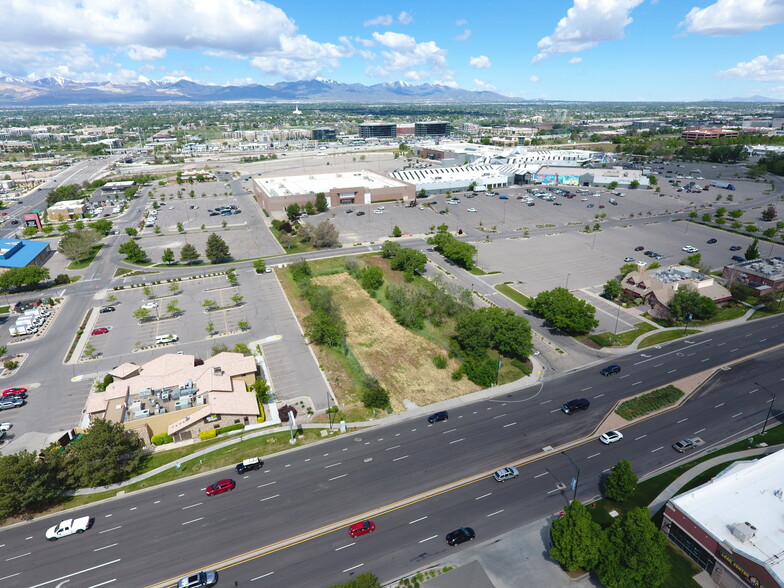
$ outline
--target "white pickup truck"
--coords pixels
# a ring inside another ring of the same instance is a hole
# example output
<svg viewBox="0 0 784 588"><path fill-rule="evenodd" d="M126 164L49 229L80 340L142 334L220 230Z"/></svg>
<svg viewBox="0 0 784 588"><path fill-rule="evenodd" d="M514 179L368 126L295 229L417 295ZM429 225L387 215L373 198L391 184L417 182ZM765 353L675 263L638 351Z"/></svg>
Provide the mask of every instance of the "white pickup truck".
<svg viewBox="0 0 784 588"><path fill-rule="evenodd" d="M62 521L58 524L48 529L46 533L46 538L50 541L55 541L60 538L75 534L79 534L90 528L92 525L92 519L88 516L78 518L76 519L67 519Z"/></svg>

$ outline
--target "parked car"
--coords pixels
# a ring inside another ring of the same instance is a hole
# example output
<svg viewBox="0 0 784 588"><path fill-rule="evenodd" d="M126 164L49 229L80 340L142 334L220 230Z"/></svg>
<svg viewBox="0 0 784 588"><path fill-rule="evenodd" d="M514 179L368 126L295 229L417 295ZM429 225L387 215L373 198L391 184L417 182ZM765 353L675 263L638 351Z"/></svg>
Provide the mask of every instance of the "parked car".
<svg viewBox="0 0 784 588"><path fill-rule="evenodd" d="M99 309L99 313L104 313L113 312L117 309L113 306L104 306Z"/></svg>
<svg viewBox="0 0 784 588"><path fill-rule="evenodd" d="M356 211L356 216L361 216L365 215L365 212L363 211L358 211L357 213Z"/></svg>
<svg viewBox="0 0 784 588"><path fill-rule="evenodd" d="M448 421L448 411L440 411L430 415L427 419L430 424L442 421Z"/></svg>
<svg viewBox="0 0 784 588"><path fill-rule="evenodd" d="M217 572L210 570L206 571L202 571L180 579L177 584L177 588L207 588L216 585L218 580L218 576Z"/></svg>
<svg viewBox="0 0 784 588"><path fill-rule="evenodd" d="M732 260L738 262L742 262L746 261L744 257L737 255L733 255L732 258Z"/></svg>
<svg viewBox="0 0 784 588"><path fill-rule="evenodd" d="M498 470L493 474L494 479L498 482L503 482L509 479L513 479L519 477L519 471L514 467L509 466Z"/></svg>
<svg viewBox="0 0 784 588"><path fill-rule="evenodd" d="M682 250L689 253L695 253L699 251L699 249L695 247L688 245L683 247L682 246Z"/></svg>
<svg viewBox="0 0 784 588"><path fill-rule="evenodd" d="M17 408L22 406L25 404L25 400L17 397L5 397L0 400L0 411L5 410Z"/></svg>
<svg viewBox="0 0 784 588"><path fill-rule="evenodd" d="M473 540L475 537L475 533L473 529L469 527L463 527L451 532L446 535L446 541L451 547L464 542Z"/></svg>
<svg viewBox="0 0 784 588"><path fill-rule="evenodd" d="M354 212L354 210L350 208L346 210L346 214L350 214Z"/></svg>
<svg viewBox="0 0 784 588"><path fill-rule="evenodd" d="M22 387L15 387L13 388L9 388L2 391L0 395L4 397L6 396L26 394L27 389Z"/></svg>
<svg viewBox="0 0 784 588"><path fill-rule="evenodd" d="M707 244L713 244L717 243L717 239L713 238L712 238L708 240L707 239Z"/></svg>
<svg viewBox="0 0 784 588"><path fill-rule="evenodd" d="M620 373L621 369L620 365L616 364L612 364L605 367L600 371L601 375L606 376L604 377L615 374Z"/></svg>
<svg viewBox="0 0 784 588"><path fill-rule="evenodd" d="M561 409L564 413L569 414L582 410L586 410L590 406L590 402L584 398L572 400L562 405Z"/></svg>
<svg viewBox="0 0 784 588"><path fill-rule="evenodd" d="M645 249L644 246L640 245L638 246L636 246L634 250L637 251L643 251Z"/></svg>
<svg viewBox="0 0 784 588"><path fill-rule="evenodd" d="M623 261L627 263L630 263L635 261L634 258L628 256L626 257L625 257Z"/></svg>
<svg viewBox="0 0 784 588"><path fill-rule="evenodd" d="M607 445L614 443L624 438L621 432L616 430L606 432L599 437L600 442Z"/></svg>
<svg viewBox="0 0 784 588"><path fill-rule="evenodd" d="M743 248L739 245L734 245L729 248L731 252L732 251L738 251L742 249Z"/></svg>
<svg viewBox="0 0 784 588"><path fill-rule="evenodd" d="M0 423L0 431L5 432L11 429L13 425L11 423L5 422L4 423Z"/></svg>
<svg viewBox="0 0 784 588"><path fill-rule="evenodd" d="M467 212L470 212L475 213L479 211L475 208L472 207L467 209Z"/></svg>
<svg viewBox="0 0 784 588"><path fill-rule="evenodd" d="M96 335L105 334L109 332L109 329L104 327L100 327L100 328L93 329L91 333L92 335Z"/></svg>
<svg viewBox="0 0 784 588"><path fill-rule="evenodd" d="M141 308L148 310L152 310L158 307L158 303L153 301L151 301L142 305Z"/></svg>
<svg viewBox="0 0 784 588"><path fill-rule="evenodd" d="M687 438L677 442L672 445L673 449L680 453L684 453L684 452L692 449L696 446L693 440Z"/></svg>
<svg viewBox="0 0 784 588"><path fill-rule="evenodd" d="M376 528L374 522L370 520L365 520L351 525L348 530L349 534L352 538L373 532Z"/></svg>
<svg viewBox="0 0 784 588"><path fill-rule="evenodd" d="M236 486L236 482L232 479L222 479L211 485L206 488L206 495L211 496L233 490Z"/></svg>

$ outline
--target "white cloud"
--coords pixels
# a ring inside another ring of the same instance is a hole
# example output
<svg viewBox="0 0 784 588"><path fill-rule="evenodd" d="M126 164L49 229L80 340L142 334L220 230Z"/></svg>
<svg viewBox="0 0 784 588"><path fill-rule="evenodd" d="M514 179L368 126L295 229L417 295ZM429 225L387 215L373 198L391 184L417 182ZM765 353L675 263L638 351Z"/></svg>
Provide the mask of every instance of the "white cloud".
<svg viewBox="0 0 784 588"><path fill-rule="evenodd" d="M375 26L389 26L393 24L394 20L391 15L381 15L366 21L363 24L364 27Z"/></svg>
<svg viewBox="0 0 784 588"><path fill-rule="evenodd" d="M432 83L435 85L446 86L452 88L457 88L459 87L457 83L453 80L434 80Z"/></svg>
<svg viewBox="0 0 784 588"><path fill-rule="evenodd" d="M580 57L574 57L568 60L568 64L575 65L580 63L584 60Z"/></svg>
<svg viewBox="0 0 784 588"><path fill-rule="evenodd" d="M447 51L440 48L432 41L417 43L415 38L404 34L392 32L381 33L374 33L373 37L376 42L387 49L382 51L383 65L370 69L377 75L381 77L387 77L389 73L398 72L425 66L432 70L441 71L447 67L446 55Z"/></svg>
<svg viewBox="0 0 784 588"><path fill-rule="evenodd" d="M341 39L344 43L343 47L332 44L315 42L303 35L298 35L294 37L281 37L281 50L268 52L267 54L254 57L249 61L251 65L266 74L277 74L289 80L300 79L309 79L319 74L324 67L338 67L340 58L352 55L354 51L346 39Z"/></svg>
<svg viewBox="0 0 784 588"><path fill-rule="evenodd" d="M128 48L127 53L128 57L133 60L142 61L149 61L164 58L167 53L166 48L162 49L139 46L140 45L134 45Z"/></svg>
<svg viewBox="0 0 784 588"><path fill-rule="evenodd" d="M737 78L767 82L784 82L784 54L780 54L770 58L764 55L757 57L748 62L740 62L732 68L720 72L719 76L723 78Z"/></svg>
<svg viewBox="0 0 784 588"><path fill-rule="evenodd" d="M473 82L475 90L486 91L495 91L496 87L491 84L482 81L474 78Z"/></svg>
<svg viewBox="0 0 784 588"><path fill-rule="evenodd" d="M477 57L471 57L469 60L469 66L479 69L491 68L492 64L490 60L487 56L482 55Z"/></svg>
<svg viewBox="0 0 784 588"><path fill-rule="evenodd" d="M740 34L761 29L765 27L784 22L784 0L719 0L705 8L693 7L679 25L691 33L719 36Z"/></svg>
<svg viewBox="0 0 784 588"><path fill-rule="evenodd" d="M399 24L407 25L412 23L413 21L413 16L409 13L405 11L403 11L399 14L398 19Z"/></svg>
<svg viewBox="0 0 784 588"><path fill-rule="evenodd" d="M256 84L255 80L249 77L243 78L235 78L227 80L226 85L237 86L245 86L252 85Z"/></svg>
<svg viewBox="0 0 784 588"><path fill-rule="evenodd" d="M536 63L553 54L574 53L591 48L602 42L624 38L624 30L632 21L629 13L644 0L574 0L574 6L567 11L567 16L559 21L553 34L542 38L537 45L539 52L531 62Z"/></svg>
<svg viewBox="0 0 784 588"><path fill-rule="evenodd" d="M3 20L15 24L3 30L3 44L10 50L0 54L0 69L7 71L11 69L29 74L33 72L56 69L44 64L60 62L74 79L102 79L109 75L85 62L81 68L71 55L76 47L85 47L79 52L92 54L93 49L123 50L134 60L159 59L170 49L209 52L242 59L281 60L280 70L308 72L318 71L319 67L334 67L338 59L354 53L349 43L341 41L342 46L319 43L297 33L297 26L281 9L261 0L138 0L81 0L75 1L58 1L55 9L51 2L3 2ZM304 56L298 52L304 47Z"/></svg>
<svg viewBox="0 0 784 588"><path fill-rule="evenodd" d="M462 27L469 23L467 19L458 19L455 23L456 26L458 27Z"/></svg>
<svg viewBox="0 0 784 588"><path fill-rule="evenodd" d="M425 70L412 70L404 73L403 77L407 80L419 82L428 80L431 76L430 72Z"/></svg>
<svg viewBox="0 0 784 588"><path fill-rule="evenodd" d="M454 37L455 42L456 41L464 41L468 39L470 37L472 32L471 29L465 29L462 33Z"/></svg>
<svg viewBox="0 0 784 588"><path fill-rule="evenodd" d="M528 80L532 83L537 83L541 81L541 79L539 76L535 75L531 75Z"/></svg>

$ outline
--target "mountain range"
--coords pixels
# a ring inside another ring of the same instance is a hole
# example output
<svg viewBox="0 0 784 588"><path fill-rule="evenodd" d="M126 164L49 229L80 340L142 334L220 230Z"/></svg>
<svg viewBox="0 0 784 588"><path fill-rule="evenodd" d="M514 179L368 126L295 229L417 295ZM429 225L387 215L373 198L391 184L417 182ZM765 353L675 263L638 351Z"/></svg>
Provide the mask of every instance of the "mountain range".
<svg viewBox="0 0 784 588"><path fill-rule="evenodd" d="M413 85L406 82L383 83L371 85L347 84L319 78L305 81L279 82L268 86L256 84L241 86L202 85L183 78L177 81L152 81L123 83L101 82L79 82L61 78L46 78L33 81L4 76L0 80L0 105L8 106L19 105L113 104L128 103L162 102L258 101L273 102L299 101L306 102L431 102L439 103L504 102L510 99L492 91L472 91L436 84Z"/></svg>

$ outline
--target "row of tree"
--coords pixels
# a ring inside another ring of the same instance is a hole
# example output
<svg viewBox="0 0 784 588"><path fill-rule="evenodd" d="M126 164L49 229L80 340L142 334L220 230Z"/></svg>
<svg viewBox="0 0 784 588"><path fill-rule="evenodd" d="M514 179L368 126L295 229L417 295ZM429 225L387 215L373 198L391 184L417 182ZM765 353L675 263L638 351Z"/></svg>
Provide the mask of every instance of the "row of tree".
<svg viewBox="0 0 784 588"><path fill-rule="evenodd" d="M434 245L435 250L453 263L469 271L474 268L474 259L478 251L475 246L465 242L457 240L453 235L444 230L429 238L428 243Z"/></svg>
<svg viewBox="0 0 784 588"><path fill-rule="evenodd" d="M28 287L33 287L42 282L50 279L49 269L36 266L27 266L18 268L12 268L0 274L0 290L10 290Z"/></svg>
<svg viewBox="0 0 784 588"><path fill-rule="evenodd" d="M232 259L229 248L224 239L213 232L207 239L205 255L212 263L221 263ZM147 254L135 240L132 239L120 245L119 252L126 256L127 260L132 263L142 263L148 259ZM201 256L193 244L186 243L180 251L180 262L190 264L196 262ZM169 264L175 262L175 256L174 251L170 248L165 248L162 257L162 262Z"/></svg>

